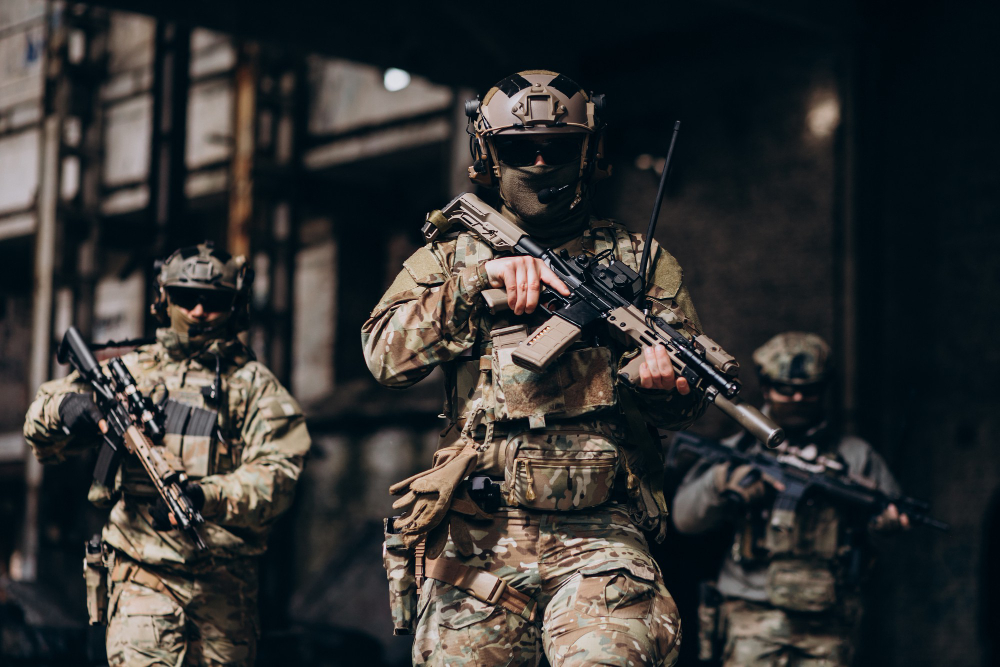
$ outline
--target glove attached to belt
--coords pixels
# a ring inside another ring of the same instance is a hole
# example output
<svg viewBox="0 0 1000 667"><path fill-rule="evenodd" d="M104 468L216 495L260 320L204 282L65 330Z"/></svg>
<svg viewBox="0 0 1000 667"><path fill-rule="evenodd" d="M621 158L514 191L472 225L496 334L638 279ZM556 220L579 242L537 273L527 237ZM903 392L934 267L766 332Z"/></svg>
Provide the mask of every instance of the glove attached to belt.
<svg viewBox="0 0 1000 667"><path fill-rule="evenodd" d="M434 559L440 556L443 551L450 533L453 542L459 554L466 557L474 555L474 541L470 532L470 528L475 528L476 522L486 522L483 528L487 527L493 517L482 510L469 496L467 488L463 485L454 495L449 509L439 524L428 532L426 541L425 554L427 558Z"/></svg>
<svg viewBox="0 0 1000 667"><path fill-rule="evenodd" d="M390 493L401 497L393 503L393 509L405 509L407 513L395 523L404 544L409 548L427 534L430 543L429 533L443 523L443 539L440 531L435 535L433 545L438 548L438 555L447 538L447 529L451 521L443 522L454 502L458 500L455 513L467 516L476 516L483 513L467 496L467 492L457 493L461 482L476 468L478 453L471 447L466 447L439 461L434 467L395 484L390 487ZM429 542L427 554L432 557ZM466 501L476 509L468 507ZM459 534L462 529L455 529Z"/></svg>

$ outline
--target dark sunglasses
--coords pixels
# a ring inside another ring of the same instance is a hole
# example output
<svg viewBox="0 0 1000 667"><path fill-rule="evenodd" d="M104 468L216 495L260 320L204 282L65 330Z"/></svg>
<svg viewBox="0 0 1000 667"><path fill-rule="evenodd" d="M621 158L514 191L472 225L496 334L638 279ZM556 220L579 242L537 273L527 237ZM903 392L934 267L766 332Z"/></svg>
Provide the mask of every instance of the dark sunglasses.
<svg viewBox="0 0 1000 667"><path fill-rule="evenodd" d="M515 167L531 166L535 163L536 157L540 155L547 165L563 165L580 160L583 142L579 137L565 136L567 137L553 137L541 140L524 137L500 137L495 143L497 158L504 164Z"/></svg>
<svg viewBox="0 0 1000 667"><path fill-rule="evenodd" d="M770 383L768 387L784 397L793 397L796 393L800 393L805 399L821 397L825 390L826 386L825 382L818 382L808 384L800 385L781 383Z"/></svg>
<svg viewBox="0 0 1000 667"><path fill-rule="evenodd" d="M210 290L195 288L172 287L167 290L171 302L183 309L190 310L201 304L204 311L211 313L228 311L232 306L235 296L234 292Z"/></svg>

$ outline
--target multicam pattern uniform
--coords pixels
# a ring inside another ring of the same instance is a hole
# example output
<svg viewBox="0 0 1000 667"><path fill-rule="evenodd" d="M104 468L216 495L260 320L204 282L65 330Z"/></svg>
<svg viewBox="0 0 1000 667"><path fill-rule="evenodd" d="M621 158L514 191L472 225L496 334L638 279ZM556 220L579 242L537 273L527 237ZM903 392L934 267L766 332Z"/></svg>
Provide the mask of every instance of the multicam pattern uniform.
<svg viewBox="0 0 1000 667"><path fill-rule="evenodd" d="M222 382L218 424L222 437L219 441L168 434L164 443L205 490L204 524L199 531L210 549L199 555L184 533L154 531L149 511L155 499L137 462L125 460L112 490L94 483L90 500L113 507L102 537L113 550L107 640L110 665L252 664L256 645L256 557L264 553L271 524L290 506L310 440L299 405L262 364L250 360L249 352L238 340L213 342L195 356L188 357L169 328L157 331L158 342L121 357L142 392L157 399L165 389L172 399L206 408L201 389L214 382L217 362ZM25 437L42 463L53 463L96 446L97 440L64 435L57 407L65 394L90 390L75 374L43 384L30 407L24 427Z"/></svg>
<svg viewBox="0 0 1000 667"><path fill-rule="evenodd" d="M539 603L535 622L476 599L444 582L427 578L420 593L413 656L414 664L538 664L543 652L553 666L582 664L671 665L676 660L680 639L680 619L642 534L632 523L624 506L608 500L616 471L621 472L618 451L625 438L623 419L617 408L618 392L628 391L646 418L665 428L681 428L695 419L705 407L701 396L627 388L614 384L614 371L622 362L623 349L603 341L593 347L578 344L540 375L507 364L513 334L496 334L511 325L538 326L545 316L490 315L478 295L489 286L483 263L494 257L492 249L465 231L419 250L404 263L404 268L363 327L362 338L369 369L382 384L398 387L411 386L441 364L446 378L446 414L456 425L442 438L442 449L454 447L457 434L470 418L481 424L472 434L483 446L476 473L507 480L507 502L528 507L503 507L485 527L470 526L476 555L461 558L450 540L443 556L492 572ZM648 290L655 312L674 323L678 317L699 326L676 260L654 243L651 254L655 276ZM562 245L572 253L613 250L615 257L636 268L643 241L612 222L593 220L582 236ZM492 443L486 444L483 424L496 431ZM407 576L399 566L389 569L401 579Z"/></svg>
<svg viewBox="0 0 1000 667"><path fill-rule="evenodd" d="M734 536L734 544L721 569L716 589L725 597L716 616L703 607L700 643L703 655L720 652L724 667L768 667L773 665L826 666L833 667L851 665L861 614L855 583L846 580L843 564L848 546L842 540L851 520L832 506L818 503L804 507L784 521L782 531L771 528L776 512L766 512L757 519L740 521ZM682 533L703 533L723 526L727 517L725 502L717 489L711 461L702 461L689 471L674 498L672 519ZM817 445L820 453L831 451L846 463L849 474L868 479L886 494L899 494L899 488L881 456L866 442L856 437L842 437L831 443L831 435L824 426L813 430L795 446ZM726 442L737 447L739 435ZM761 447L753 444L750 451Z"/></svg>

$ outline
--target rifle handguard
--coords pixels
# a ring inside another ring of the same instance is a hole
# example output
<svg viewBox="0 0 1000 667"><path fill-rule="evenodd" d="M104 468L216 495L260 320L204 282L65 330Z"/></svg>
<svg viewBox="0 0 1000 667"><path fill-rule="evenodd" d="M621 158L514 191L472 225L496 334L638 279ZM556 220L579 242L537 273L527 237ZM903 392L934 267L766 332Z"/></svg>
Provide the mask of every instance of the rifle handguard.
<svg viewBox="0 0 1000 667"><path fill-rule="evenodd" d="M552 316L530 336L519 344L512 354L512 359L517 365L537 373L543 372L551 363L555 359L579 338L581 333L581 328L558 316Z"/></svg>
<svg viewBox="0 0 1000 667"><path fill-rule="evenodd" d="M717 407L769 448L775 448L786 438L783 429L756 408L741 401L733 401L718 393L713 399Z"/></svg>

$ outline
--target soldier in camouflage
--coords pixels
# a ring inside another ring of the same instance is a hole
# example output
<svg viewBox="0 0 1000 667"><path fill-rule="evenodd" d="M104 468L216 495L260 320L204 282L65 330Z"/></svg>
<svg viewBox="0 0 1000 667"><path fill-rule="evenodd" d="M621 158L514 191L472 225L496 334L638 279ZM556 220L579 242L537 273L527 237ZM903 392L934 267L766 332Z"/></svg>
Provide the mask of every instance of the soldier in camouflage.
<svg viewBox="0 0 1000 667"><path fill-rule="evenodd" d="M236 336L247 327L251 278L242 256L234 258L207 243L178 250L165 261L158 278L160 291L152 310L164 327L156 331L156 343L140 347L121 358L143 393L158 402L169 398L163 449L170 464L187 472L185 492L207 520L199 529L209 549L199 553L187 535L170 527L166 509L138 462L126 457L111 489L95 482L89 499L111 511L103 531L104 561L108 568L107 650L109 665L251 665L254 660L257 637L257 559L266 549L270 526L289 507L310 441L302 411L287 391ZM64 378L43 384L27 414L23 433L40 462L48 464L96 447L100 441L97 425L101 417L88 387L75 372Z"/></svg>
<svg viewBox="0 0 1000 667"><path fill-rule="evenodd" d="M704 408L704 397L675 375L663 346L632 352L594 332L576 344L541 374L512 364L511 353L548 315L538 306L541 286L567 294L567 287L535 258L498 254L469 231L456 231L415 251L362 327L362 340L368 367L379 382L391 387L410 387L440 366L446 383L445 415L449 421L430 469L392 487L401 498L394 507L408 510L387 538L385 554L398 634L406 634L415 624L414 665L536 664L544 657L555 667L596 664L671 665L676 661L680 640L680 618L639 526L655 530L665 523L665 503L650 471L662 471L657 449L641 470L632 453L646 433L642 418L673 430L694 422ZM478 103L467 104L473 138L473 181L498 188L503 214L544 245L578 254L613 256L636 270L645 239L615 222L592 215L589 198L593 181L606 174L603 158L602 96L589 95L565 75L540 70L520 72L500 82ZM654 310L689 335L700 327L677 261L653 241L647 292ZM499 507L489 514L469 499L474 486L498 484ZM638 385L627 384L615 371L636 354L645 355ZM492 287L505 289L507 308L488 309L483 293ZM419 584L419 599L406 597Z"/></svg>
<svg viewBox="0 0 1000 667"><path fill-rule="evenodd" d="M737 521L732 548L724 562L716 586L719 605L704 600L699 614L700 654L703 659L720 658L725 667L759 667L775 665L830 666L851 664L860 620L858 585L863 568L863 542L868 536L864 526L854 526L837 508L821 502L803 504L796 513L774 509L765 501L780 484L766 476L747 486L739 484L752 468L701 461L690 470L675 495L672 518L681 533L702 533L731 525L732 511L723 498L723 491L735 491L747 502ZM787 332L774 337L753 354L765 396L765 412L785 429L789 443L803 449L803 456L832 455L845 463L849 474L868 480L886 494L899 494L898 486L881 456L863 439L841 435L826 421L823 399L830 381L830 349L815 333ZM909 519L891 505L867 528L881 532L909 527ZM728 445L752 451L761 447L750 435L739 434L725 441Z"/></svg>

